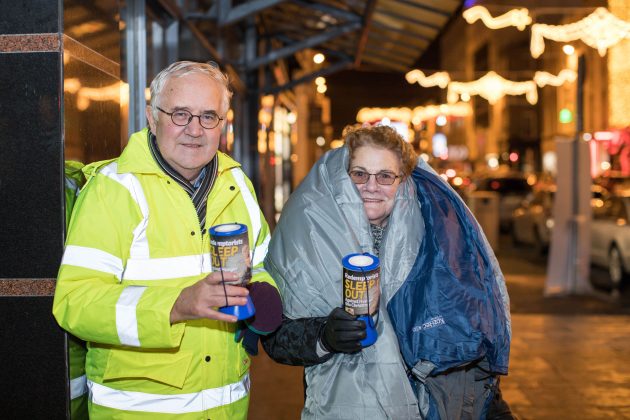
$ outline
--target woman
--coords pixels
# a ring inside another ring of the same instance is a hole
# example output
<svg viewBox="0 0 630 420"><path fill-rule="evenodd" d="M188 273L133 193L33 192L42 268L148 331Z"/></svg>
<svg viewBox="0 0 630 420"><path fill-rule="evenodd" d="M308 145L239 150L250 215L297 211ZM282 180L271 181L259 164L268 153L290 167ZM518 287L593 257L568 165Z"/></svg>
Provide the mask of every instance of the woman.
<svg viewBox="0 0 630 420"><path fill-rule="evenodd" d="M495 258L477 224L456 194L422 160L418 160L411 146L388 126L370 127L344 130L346 146L325 154L291 197L284 209L271 241L265 265L278 284L284 303L284 322L276 333L263 339L263 347L273 359L281 363L305 366L306 399L302 419L350 419L485 418L497 383L496 374L506 374L510 340L508 302L503 278ZM365 323L342 311L342 257L359 252L375 253L380 259L381 295L377 326L378 338L374 345L364 348L359 343L365 336Z"/></svg>

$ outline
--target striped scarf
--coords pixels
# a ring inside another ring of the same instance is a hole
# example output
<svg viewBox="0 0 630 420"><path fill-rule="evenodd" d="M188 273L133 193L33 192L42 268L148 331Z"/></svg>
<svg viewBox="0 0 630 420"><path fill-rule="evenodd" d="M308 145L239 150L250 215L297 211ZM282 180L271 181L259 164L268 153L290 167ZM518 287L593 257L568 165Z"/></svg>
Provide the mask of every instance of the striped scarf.
<svg viewBox="0 0 630 420"><path fill-rule="evenodd" d="M371 235L373 240L374 245L374 249L376 256L379 256L380 252L380 248L385 228L381 226L373 224L370 224L371 231Z"/></svg>
<svg viewBox="0 0 630 420"><path fill-rule="evenodd" d="M191 183L168 164L159 150L155 135L149 132L148 140L149 148L154 159L160 168L183 188L189 195L195 207L201 228L205 227L207 200L208 196L217 177L218 165L218 159L216 155L213 158L206 166L206 173L198 188L195 189Z"/></svg>

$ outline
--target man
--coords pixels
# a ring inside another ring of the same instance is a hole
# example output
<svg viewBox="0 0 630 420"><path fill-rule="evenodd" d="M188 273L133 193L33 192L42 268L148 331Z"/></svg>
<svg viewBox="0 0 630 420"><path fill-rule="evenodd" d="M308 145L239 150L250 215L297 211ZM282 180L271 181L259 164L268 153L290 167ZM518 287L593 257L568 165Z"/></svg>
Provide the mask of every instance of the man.
<svg viewBox="0 0 630 420"><path fill-rule="evenodd" d="M281 304L275 284L262 265L269 239L269 228L257 204L251 184L235 161L217 150L222 126L229 106L230 94L227 77L214 65L179 61L164 70L151 82L151 102L146 111L149 128L133 134L119 159L88 165L84 171L88 179L76 203L70 226L52 311L61 327L89 343L86 364L90 418L119 418L246 419L249 399L249 357L237 339L242 337L234 316L219 312L218 307L245 304L249 294L256 309L251 330L264 333L272 331L281 321ZM249 288L225 284L238 278L234 273L211 272L209 227L219 224L236 222L247 225L252 252L252 281Z"/></svg>

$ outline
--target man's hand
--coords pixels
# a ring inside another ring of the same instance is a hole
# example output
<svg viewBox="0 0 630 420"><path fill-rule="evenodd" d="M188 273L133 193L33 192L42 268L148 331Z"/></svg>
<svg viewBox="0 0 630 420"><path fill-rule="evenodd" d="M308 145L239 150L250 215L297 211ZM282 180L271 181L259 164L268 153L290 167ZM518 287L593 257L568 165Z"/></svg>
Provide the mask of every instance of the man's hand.
<svg viewBox="0 0 630 420"><path fill-rule="evenodd" d="M222 284L222 277L220 272L214 272L191 286L183 289L176 301L171 311L170 318L171 325L181 321L203 318L218 320L228 322L237 322L237 317L221 313L213 308L225 306L243 305L247 302L246 297L249 293L246 287L236 286L225 284L225 290ZM223 278L227 283L235 281L240 278L237 274L229 272L223 272Z"/></svg>

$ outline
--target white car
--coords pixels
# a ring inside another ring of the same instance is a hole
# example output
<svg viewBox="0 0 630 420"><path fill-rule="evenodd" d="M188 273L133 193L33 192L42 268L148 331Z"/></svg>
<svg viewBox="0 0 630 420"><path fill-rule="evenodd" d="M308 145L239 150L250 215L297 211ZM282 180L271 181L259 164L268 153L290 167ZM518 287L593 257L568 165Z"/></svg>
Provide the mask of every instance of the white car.
<svg viewBox="0 0 630 420"><path fill-rule="evenodd" d="M537 191L523 200L520 206L513 211L512 218L512 239L515 245L525 244L532 245L538 254L544 253L548 248L554 221L552 212L554 195L555 189L551 188Z"/></svg>
<svg viewBox="0 0 630 420"><path fill-rule="evenodd" d="M607 269L610 285L614 290L619 291L630 272L630 196L612 196L604 200L603 206L593 208L593 215L591 233L591 263Z"/></svg>
<svg viewBox="0 0 630 420"><path fill-rule="evenodd" d="M515 245L519 245L524 244L533 246L534 250L539 254L545 253L548 249L551 238L551 233L554 225L553 210L553 204L556 186L549 186L527 196L516 209L512 212L512 239ZM592 196L590 204L594 212L603 207L609 193L606 189L598 185L591 185Z"/></svg>

